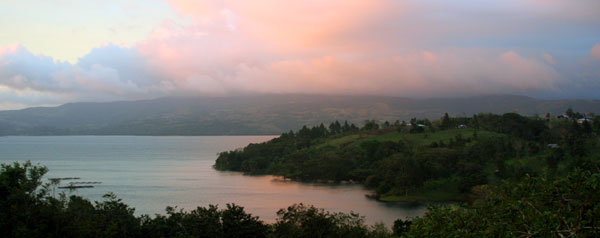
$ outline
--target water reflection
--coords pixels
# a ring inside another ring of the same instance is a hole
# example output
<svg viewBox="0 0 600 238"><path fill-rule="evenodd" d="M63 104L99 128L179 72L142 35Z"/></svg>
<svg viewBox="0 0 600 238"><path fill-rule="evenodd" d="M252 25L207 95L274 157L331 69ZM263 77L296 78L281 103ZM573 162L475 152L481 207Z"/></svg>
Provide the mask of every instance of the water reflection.
<svg viewBox="0 0 600 238"><path fill-rule="evenodd" d="M245 207L247 211L272 223L276 218L276 211L296 203L310 204L334 212L356 212L366 217L366 221L370 224L381 221L389 225L396 219L422 215L427 209L422 205L381 203L365 197L368 192L361 185L347 184L339 185L304 183L285 181L273 176L245 176L239 173L215 171L212 166L218 152L242 147L248 144L270 140L272 136L175 137L91 136L65 136L61 137L4 137L0 139L1 163L30 160L48 166L50 171L46 178L59 177L80 177L85 181L102 181L92 189L80 189L72 193L94 200L101 200L104 193L113 192L126 203L136 208L136 214L163 214L165 206L176 206L187 210L218 203L222 208L227 203L235 203Z"/></svg>

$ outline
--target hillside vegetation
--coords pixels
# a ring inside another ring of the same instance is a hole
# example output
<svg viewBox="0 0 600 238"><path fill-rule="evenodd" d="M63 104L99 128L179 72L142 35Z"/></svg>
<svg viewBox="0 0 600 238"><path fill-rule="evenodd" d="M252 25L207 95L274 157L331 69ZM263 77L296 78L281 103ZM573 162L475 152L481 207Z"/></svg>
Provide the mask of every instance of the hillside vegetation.
<svg viewBox="0 0 600 238"><path fill-rule="evenodd" d="M496 113L517 112L523 115L543 114L549 112L554 115L563 112L564 108L571 107L580 111L600 113L600 100L543 100L526 97L506 95L459 98L411 99L398 97L370 96L293 95L241 95L228 97L177 97L148 100L92 103L71 103L56 107L43 107L9 111L0 111L0 135L234 135L271 135L298 129L303 125L314 126L326 121L345 120L355 123L374 118L381 120L408 120L412 117L433 118L447 112L451 115L472 115L479 112Z"/></svg>
<svg viewBox="0 0 600 238"><path fill-rule="evenodd" d="M550 174L554 176L563 176L583 162L580 158L588 155L597 156L600 151L597 134L600 130L600 117L580 123L574 120L545 119L534 117L525 117L515 113L507 113L502 115L480 114L470 117L450 118L447 114L442 118L434 121L413 119L409 122L381 123L367 120L360 129L353 124L334 122L328 126L304 127L296 132L291 131L265 143L249 145L241 150L220 153L215 165L215 169L239 171L251 174L271 174L302 181L361 183L375 191L372 196L384 201L400 201L447 200L466 201L472 198L474 187L490 184L499 184L501 180L518 181L527 174L534 175Z"/></svg>

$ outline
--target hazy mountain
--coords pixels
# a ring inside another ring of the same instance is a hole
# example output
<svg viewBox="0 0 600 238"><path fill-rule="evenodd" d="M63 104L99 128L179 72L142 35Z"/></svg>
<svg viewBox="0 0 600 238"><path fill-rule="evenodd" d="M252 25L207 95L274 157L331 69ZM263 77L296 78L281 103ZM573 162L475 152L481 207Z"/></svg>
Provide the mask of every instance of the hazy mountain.
<svg viewBox="0 0 600 238"><path fill-rule="evenodd" d="M0 135L185 135L233 135L256 134L278 134L284 131L295 130L304 125L312 125L338 120L359 123L367 119L377 119L383 121L408 120L412 117L436 119L442 116L444 112L454 115L470 115L481 112L501 113L514 111L526 115L550 113L554 115L561 114L571 106L575 111L600 113L600 100L544 100L511 95L456 98L412 99L396 97L362 96L285 95L264 95L262 96L163 98L150 100L110 102L108 103L71 103L56 107L41 107L7 111L0 111Z"/></svg>

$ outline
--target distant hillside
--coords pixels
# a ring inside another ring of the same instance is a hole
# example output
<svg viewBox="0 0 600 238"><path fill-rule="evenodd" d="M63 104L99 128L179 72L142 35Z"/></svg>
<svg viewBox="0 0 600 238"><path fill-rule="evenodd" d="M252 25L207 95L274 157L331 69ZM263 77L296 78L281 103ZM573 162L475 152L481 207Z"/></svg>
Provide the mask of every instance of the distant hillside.
<svg viewBox="0 0 600 238"><path fill-rule="evenodd" d="M460 98L411 99L396 97L360 96L292 95L262 95L262 96L163 98L148 100L101 103L71 103L56 107L42 107L8 111L0 111L0 135L234 135L275 134L299 128L303 125L312 125L337 120L358 123L368 119L375 119L383 121L408 120L412 117L425 118L440 118L444 112L457 116L464 115L468 116L482 112L500 113L515 112L525 115L550 113L554 115L562 113L571 106L575 111L600 113L600 100L545 100L509 95Z"/></svg>

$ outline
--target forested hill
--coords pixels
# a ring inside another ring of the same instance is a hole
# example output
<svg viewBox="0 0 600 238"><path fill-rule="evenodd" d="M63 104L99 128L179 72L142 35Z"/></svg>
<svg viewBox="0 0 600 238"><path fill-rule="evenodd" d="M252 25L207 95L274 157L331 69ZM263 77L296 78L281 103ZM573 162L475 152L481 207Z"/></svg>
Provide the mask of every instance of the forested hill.
<svg viewBox="0 0 600 238"><path fill-rule="evenodd" d="M343 120L359 124L368 119L377 119L381 121L408 120L413 117L422 118L438 118L446 111L452 116L469 116L481 112L500 113L517 112L523 115L544 114L549 112L553 115L562 114L569 106L576 111L600 113L600 100L542 100L519 96L486 96L461 98L411 99L396 97L366 96L285 95L263 95L257 96L165 98L150 100L97 103L71 103L56 107L43 107L9 111L0 111L0 135L243 135L278 134L306 125L313 126L326 121Z"/></svg>
<svg viewBox="0 0 600 238"><path fill-rule="evenodd" d="M215 164L215 169L239 171L252 174L272 174L303 181L362 183L374 192L370 196L380 200L397 202L458 200L460 205L431 206L424 216L405 221L397 220L394 225L394 233L400 237L599 237L600 230L600 116L588 116L568 110L568 118L552 118L526 117L515 113L497 114L478 114L471 117L450 117L446 114L439 120L413 119L409 122L385 123L366 121L362 127L338 122L284 133L279 137L260 144L251 144L242 149L220 153Z"/></svg>
<svg viewBox="0 0 600 238"><path fill-rule="evenodd" d="M597 161L600 150L600 115L588 120L566 119L545 119L534 117L525 117L515 113L507 113L502 115L488 114L478 114L471 117L450 117L446 114L443 118L431 121L427 119L413 119L409 122L381 123L369 120L360 128L353 124L335 122L310 128L304 127L296 132L284 133L279 137L265 143L251 144L241 150L221 152L215 164L215 169L239 171L252 174L274 174L297 180L329 182L352 182L361 183L374 190L373 196L381 200L392 201L453 200L470 200L474 189L483 185L496 184L503 180L519 181L527 175L533 176L547 174L554 176L566 175L573 168L585 166L586 161ZM580 113L568 112L572 118L585 117Z"/></svg>

